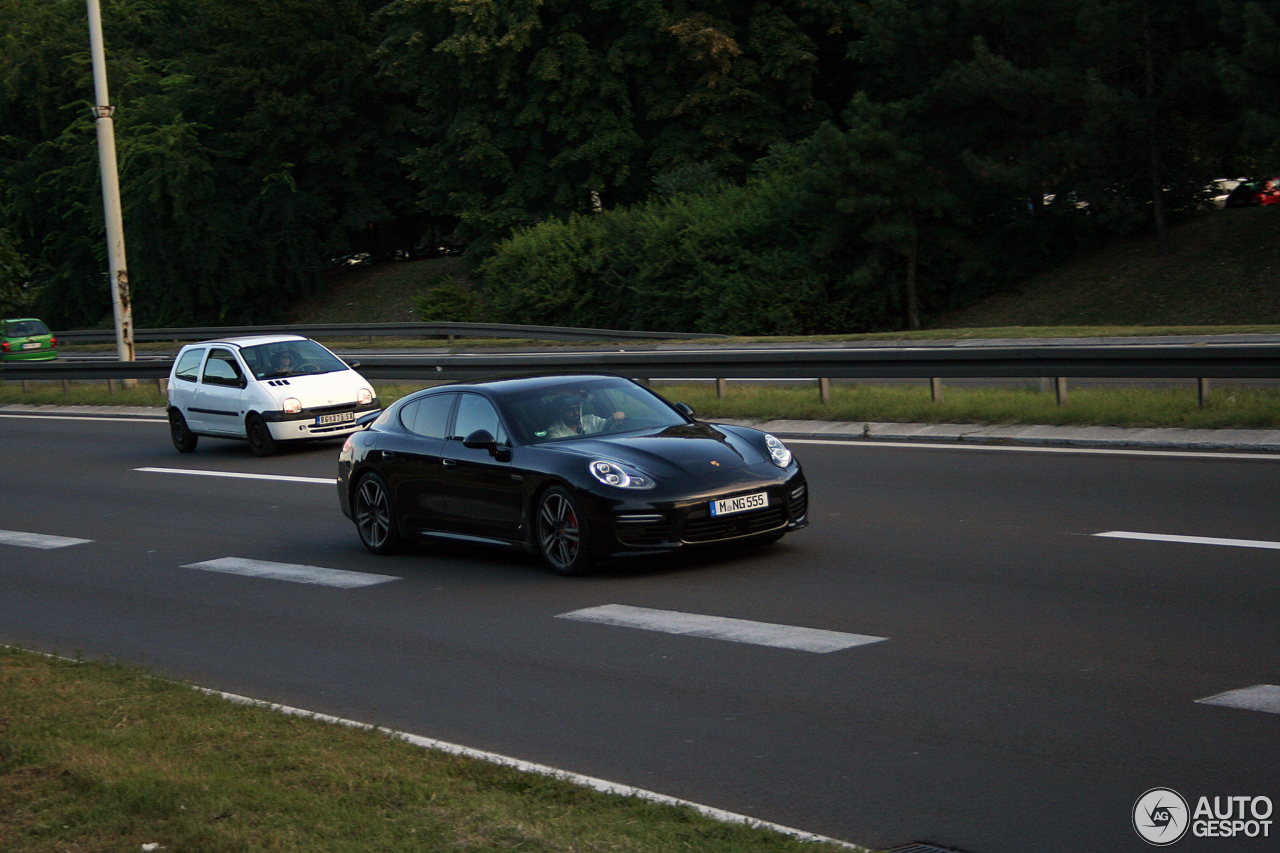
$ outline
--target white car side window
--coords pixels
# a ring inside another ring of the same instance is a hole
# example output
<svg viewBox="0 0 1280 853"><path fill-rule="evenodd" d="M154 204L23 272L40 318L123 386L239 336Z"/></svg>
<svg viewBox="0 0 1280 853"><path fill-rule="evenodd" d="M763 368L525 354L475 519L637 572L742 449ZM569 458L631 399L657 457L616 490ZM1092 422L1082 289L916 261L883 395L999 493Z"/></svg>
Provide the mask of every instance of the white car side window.
<svg viewBox="0 0 1280 853"><path fill-rule="evenodd" d="M184 351L180 356L175 367L175 378L187 381L195 382L198 378L199 366L205 351L202 347Z"/></svg>

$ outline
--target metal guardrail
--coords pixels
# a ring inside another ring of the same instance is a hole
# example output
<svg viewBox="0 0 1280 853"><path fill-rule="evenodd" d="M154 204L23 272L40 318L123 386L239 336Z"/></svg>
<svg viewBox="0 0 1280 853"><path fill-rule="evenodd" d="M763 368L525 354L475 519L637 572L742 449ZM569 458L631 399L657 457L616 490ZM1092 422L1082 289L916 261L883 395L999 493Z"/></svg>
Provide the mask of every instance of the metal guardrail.
<svg viewBox="0 0 1280 853"><path fill-rule="evenodd" d="M774 379L1007 378L1032 377L1191 379L1199 378L1280 379L1280 344L1253 345L1032 346L845 349L748 349L711 347L699 352L593 352L423 355L406 358L374 357L360 359L360 372L371 380L425 381L474 379L498 375L567 372L608 372L636 378L707 379ZM3 363L0 380L110 380L167 378L172 360L163 361Z"/></svg>
<svg viewBox="0 0 1280 853"><path fill-rule="evenodd" d="M405 322L397 323L285 325L229 327L202 327L155 329L135 329L134 342L193 341L251 335L296 334L314 338L433 337L479 337L567 341L611 340L686 340L723 338L727 336L689 333L636 331L501 324L444 322ZM70 330L54 332L55 339L69 343L115 342L115 330Z"/></svg>

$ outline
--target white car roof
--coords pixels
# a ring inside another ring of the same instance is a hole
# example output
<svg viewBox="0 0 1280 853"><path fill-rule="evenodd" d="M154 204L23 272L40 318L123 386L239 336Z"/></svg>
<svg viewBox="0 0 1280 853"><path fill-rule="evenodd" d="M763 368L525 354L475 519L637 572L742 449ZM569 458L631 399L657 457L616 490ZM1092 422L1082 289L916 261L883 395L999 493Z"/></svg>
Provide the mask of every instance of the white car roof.
<svg viewBox="0 0 1280 853"><path fill-rule="evenodd" d="M231 337L202 341L195 344L190 344L186 346L198 346L214 344L228 344L242 348L264 344L291 341L297 341L308 340L304 336L289 334L276 334L274 335L266 335Z"/></svg>

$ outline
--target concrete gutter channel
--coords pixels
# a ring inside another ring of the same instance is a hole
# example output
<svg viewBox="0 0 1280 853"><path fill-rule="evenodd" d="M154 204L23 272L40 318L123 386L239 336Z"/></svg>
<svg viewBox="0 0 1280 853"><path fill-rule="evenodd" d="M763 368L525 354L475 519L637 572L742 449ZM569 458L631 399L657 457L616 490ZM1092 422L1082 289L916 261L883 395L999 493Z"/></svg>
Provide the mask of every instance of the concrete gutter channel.
<svg viewBox="0 0 1280 853"><path fill-rule="evenodd" d="M929 424L860 422L833 422L809 420L767 420L727 419L717 421L759 428L785 438L869 442L942 443L1200 451L1227 451L1280 453L1280 429L1219 429L1086 427L1033 425ZM40 415L151 419L165 421L164 410L152 407L98 406L75 406L8 404L0 406L0 415Z"/></svg>

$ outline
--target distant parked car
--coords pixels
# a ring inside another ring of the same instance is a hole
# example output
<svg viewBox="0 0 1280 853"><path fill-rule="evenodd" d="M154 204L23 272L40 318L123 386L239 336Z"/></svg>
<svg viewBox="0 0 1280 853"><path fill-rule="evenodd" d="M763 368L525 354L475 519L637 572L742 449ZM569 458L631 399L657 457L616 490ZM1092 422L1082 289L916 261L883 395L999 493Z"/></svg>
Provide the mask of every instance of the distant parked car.
<svg viewBox="0 0 1280 853"><path fill-rule="evenodd" d="M220 339L185 345L180 351L170 372L168 411L172 441L181 453L195 450L199 435L247 440L254 455L267 456L275 452L278 442L342 437L357 430L380 412L380 403L368 381L348 365L321 344L297 335L275 335Z"/></svg>
<svg viewBox="0 0 1280 853"><path fill-rule="evenodd" d="M32 318L0 320L0 361L19 361L52 360L58 357L56 338L52 334L49 329L41 320Z"/></svg>
<svg viewBox="0 0 1280 853"><path fill-rule="evenodd" d="M1224 206L1228 208L1263 205L1271 205L1280 204L1280 179L1246 179L1240 181L1225 198Z"/></svg>

